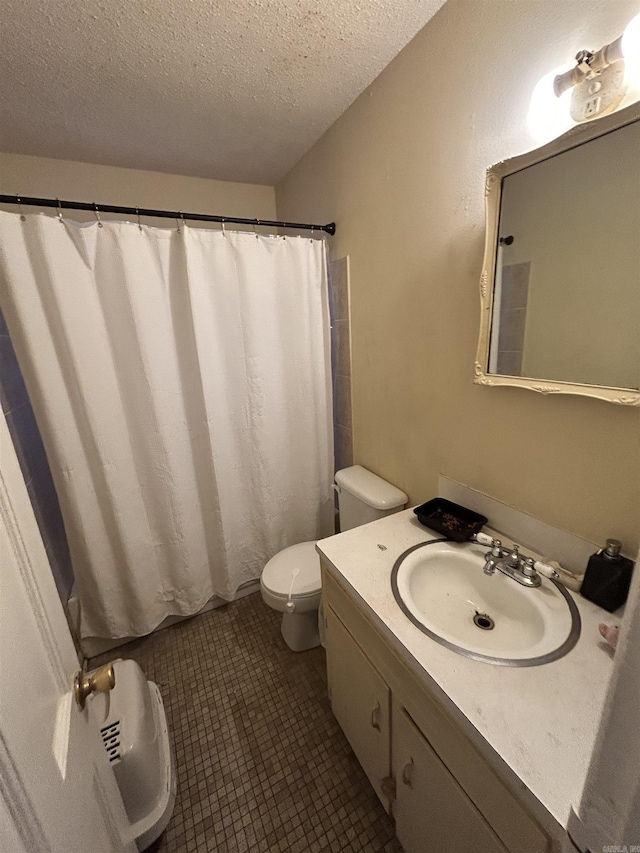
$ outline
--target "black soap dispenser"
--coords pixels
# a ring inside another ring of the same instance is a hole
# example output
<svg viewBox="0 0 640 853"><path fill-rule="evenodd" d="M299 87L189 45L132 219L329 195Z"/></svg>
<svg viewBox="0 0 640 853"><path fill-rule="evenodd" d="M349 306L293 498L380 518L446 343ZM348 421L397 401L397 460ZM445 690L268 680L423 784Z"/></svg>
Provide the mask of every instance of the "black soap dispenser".
<svg viewBox="0 0 640 853"><path fill-rule="evenodd" d="M610 612L614 611L626 601L628 595L634 564L631 560L620 554L621 544L617 539L608 539L605 548L601 549L590 557L583 582L580 591L581 595Z"/></svg>

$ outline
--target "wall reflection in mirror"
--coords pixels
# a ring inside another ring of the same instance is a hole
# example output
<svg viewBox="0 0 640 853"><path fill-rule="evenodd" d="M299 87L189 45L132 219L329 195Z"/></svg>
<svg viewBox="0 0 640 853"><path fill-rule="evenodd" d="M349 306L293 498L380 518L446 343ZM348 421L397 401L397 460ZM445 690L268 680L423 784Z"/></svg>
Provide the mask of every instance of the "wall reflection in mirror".
<svg viewBox="0 0 640 853"><path fill-rule="evenodd" d="M503 177L497 238L493 304L488 361L488 374L628 389L640 389L640 121L635 121Z"/></svg>

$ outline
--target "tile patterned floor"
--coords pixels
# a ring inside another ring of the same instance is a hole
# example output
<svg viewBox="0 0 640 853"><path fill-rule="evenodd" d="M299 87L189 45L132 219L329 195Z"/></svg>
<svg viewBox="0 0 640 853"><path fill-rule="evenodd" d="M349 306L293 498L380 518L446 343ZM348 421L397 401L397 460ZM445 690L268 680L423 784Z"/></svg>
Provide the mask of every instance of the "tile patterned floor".
<svg viewBox="0 0 640 853"><path fill-rule="evenodd" d="M164 701L177 762L178 788L176 807L168 829L152 849L161 853L196 851L278 853L311 853L349 851L360 853L402 853L393 828L333 716L327 699L324 650L318 649L296 654L287 649L279 632L280 615L265 606L258 593L187 621L125 646L115 654L137 660L148 677L159 685ZM91 661L92 667L109 659L107 654Z"/></svg>

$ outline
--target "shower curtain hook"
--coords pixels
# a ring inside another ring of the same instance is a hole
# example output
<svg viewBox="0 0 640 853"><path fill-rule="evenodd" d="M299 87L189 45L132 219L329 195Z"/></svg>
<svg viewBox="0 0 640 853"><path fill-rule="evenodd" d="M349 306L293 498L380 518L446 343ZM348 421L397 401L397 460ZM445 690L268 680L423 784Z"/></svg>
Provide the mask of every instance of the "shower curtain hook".
<svg viewBox="0 0 640 853"><path fill-rule="evenodd" d="M139 209L140 208L136 207L136 211L138 227L141 232L142 232L142 229L141 222Z"/></svg>
<svg viewBox="0 0 640 853"><path fill-rule="evenodd" d="M175 219L177 231L177 234L181 234L181 228L179 220L177 216ZM183 216L181 212L179 212L179 216L183 219Z"/></svg>
<svg viewBox="0 0 640 853"><path fill-rule="evenodd" d="M21 201L20 197L16 196L19 215L19 217L22 222L26 222L26 217L23 213L22 210Z"/></svg>
<svg viewBox="0 0 640 853"><path fill-rule="evenodd" d="M100 218L98 205L94 201L95 214L97 222L99 228L103 228L103 224ZM59 220L62 221L62 219Z"/></svg>
<svg viewBox="0 0 640 853"><path fill-rule="evenodd" d="M56 197L58 214L57 214L59 222L63 224L62 208L61 205L59 198L57 198Z"/></svg>
<svg viewBox="0 0 640 853"><path fill-rule="evenodd" d="M255 222L253 225L253 230L257 241L259 237L257 230L257 225L261 224L260 223L260 220L256 218Z"/></svg>
<svg viewBox="0 0 640 853"><path fill-rule="evenodd" d="M225 226L225 218L223 217L221 217L221 221L222 235L224 237L226 237Z"/></svg>
<svg viewBox="0 0 640 853"><path fill-rule="evenodd" d="M310 239L313 243L314 235L315 228L313 224L311 227L311 235Z"/></svg>

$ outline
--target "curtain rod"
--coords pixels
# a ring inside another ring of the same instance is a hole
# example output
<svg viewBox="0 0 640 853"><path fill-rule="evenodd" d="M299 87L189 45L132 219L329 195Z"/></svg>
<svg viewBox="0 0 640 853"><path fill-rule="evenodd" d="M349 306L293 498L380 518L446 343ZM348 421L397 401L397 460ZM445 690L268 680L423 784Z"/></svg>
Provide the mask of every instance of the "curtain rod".
<svg viewBox="0 0 640 853"><path fill-rule="evenodd" d="M334 222L322 225L271 220L230 217L173 211L79 202L63 200L0 194L0 203L7 204L91 211L95 213L108 213L161 218L169 218L178 220L187 219L197 221L252 225L294 229L300 230L323 231L331 235L335 235L336 227Z"/></svg>

